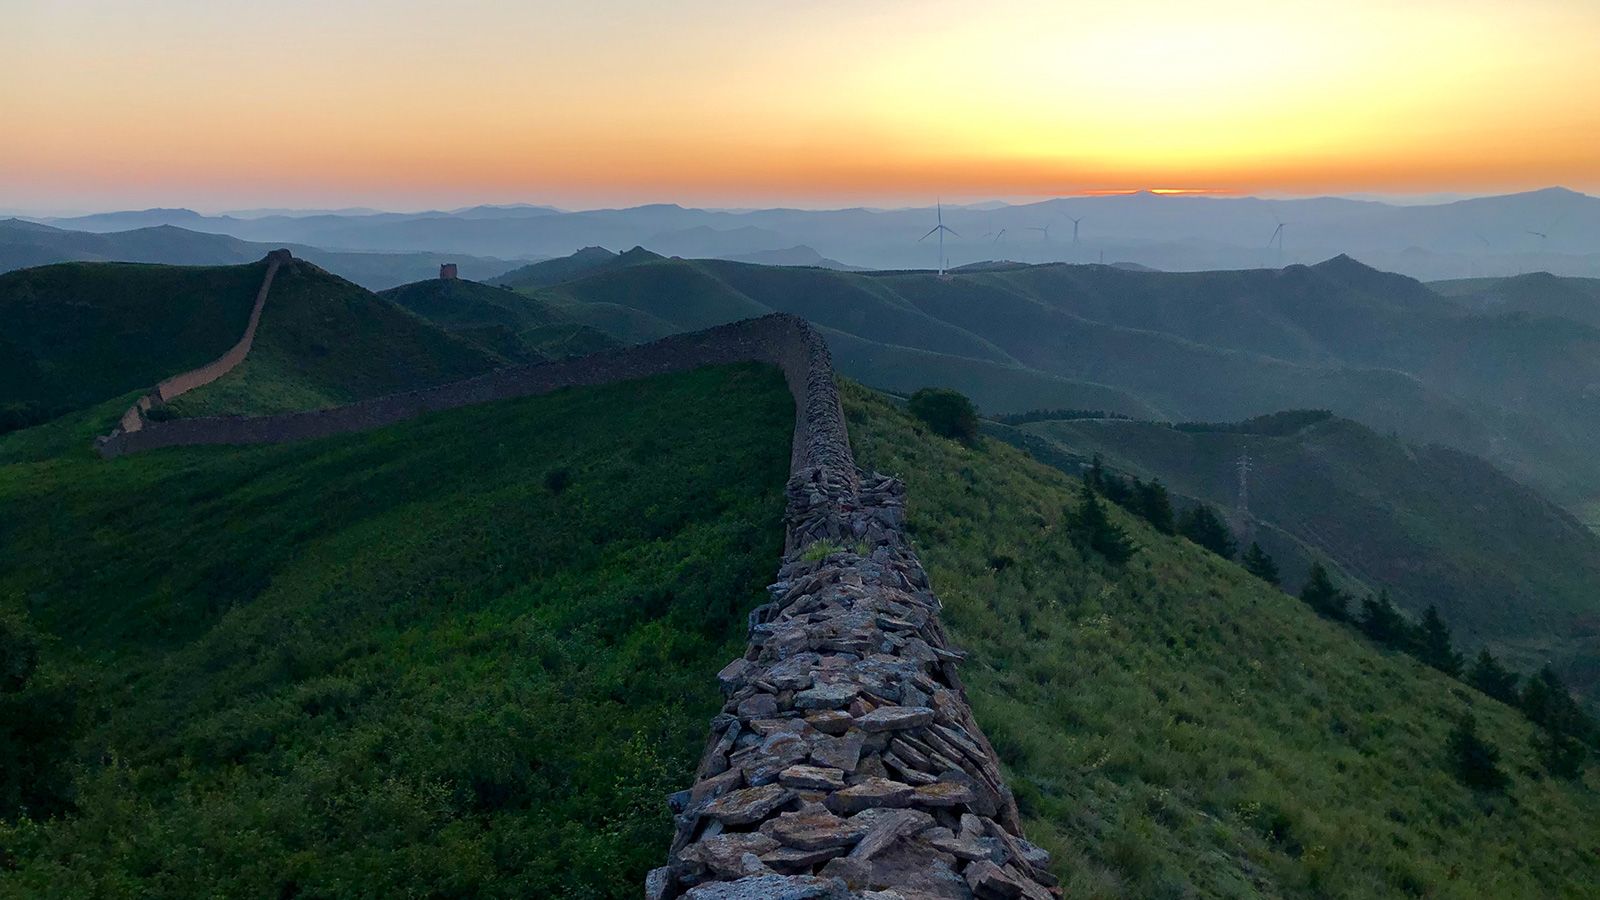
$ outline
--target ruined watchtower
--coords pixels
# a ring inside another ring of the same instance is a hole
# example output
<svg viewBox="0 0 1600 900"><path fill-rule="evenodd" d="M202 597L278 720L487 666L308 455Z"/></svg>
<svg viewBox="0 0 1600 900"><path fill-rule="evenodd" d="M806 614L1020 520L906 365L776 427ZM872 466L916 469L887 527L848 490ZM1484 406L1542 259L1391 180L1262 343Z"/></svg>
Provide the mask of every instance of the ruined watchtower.
<svg viewBox="0 0 1600 900"><path fill-rule="evenodd" d="M456 280L458 277L457 264L453 263L446 263L440 265L439 276L440 280Z"/></svg>

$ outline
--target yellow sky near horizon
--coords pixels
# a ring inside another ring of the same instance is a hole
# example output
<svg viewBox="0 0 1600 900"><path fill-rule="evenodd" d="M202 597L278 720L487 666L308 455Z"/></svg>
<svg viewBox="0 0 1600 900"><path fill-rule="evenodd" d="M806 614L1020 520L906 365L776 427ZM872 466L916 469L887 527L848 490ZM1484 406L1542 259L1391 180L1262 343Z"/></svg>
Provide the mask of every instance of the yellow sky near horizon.
<svg viewBox="0 0 1600 900"><path fill-rule="evenodd" d="M521 199L568 203L664 200L711 203L1044 195L1157 187L1279 193L1481 191L1545 186L1600 187L1600 3L1592 0L1347 0L1343 3L1141 0L1118 3L697 0L671 4L616 0L556 4L485 0L283 0L270 4L192 0L0 0L5 81L0 84L0 207L107 200L184 203L404 203Z"/></svg>

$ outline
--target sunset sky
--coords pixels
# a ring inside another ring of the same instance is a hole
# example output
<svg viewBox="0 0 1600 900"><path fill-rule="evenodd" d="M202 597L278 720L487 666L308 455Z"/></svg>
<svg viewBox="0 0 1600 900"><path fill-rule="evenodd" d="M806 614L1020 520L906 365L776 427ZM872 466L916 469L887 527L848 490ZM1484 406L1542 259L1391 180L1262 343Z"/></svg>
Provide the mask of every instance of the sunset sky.
<svg viewBox="0 0 1600 900"><path fill-rule="evenodd" d="M177 204L206 209L261 205L418 207L525 201L577 207L659 201L714 205L874 203L1058 195L1095 190L1191 188L1274 194L1491 192L1557 185L1600 191L1600 2L1588 0L1346 0L1342 3L1148 0L1114 2L877 0L538 3L525 0L280 0L248 3L229 0L1 0L0 208L64 210Z"/></svg>

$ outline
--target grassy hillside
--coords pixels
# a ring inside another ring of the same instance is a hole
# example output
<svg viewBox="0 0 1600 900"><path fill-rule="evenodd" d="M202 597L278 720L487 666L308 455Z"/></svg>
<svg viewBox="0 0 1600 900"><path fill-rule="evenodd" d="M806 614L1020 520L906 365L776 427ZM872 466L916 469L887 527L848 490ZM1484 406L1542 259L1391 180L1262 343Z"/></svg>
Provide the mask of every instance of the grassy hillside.
<svg viewBox="0 0 1600 900"><path fill-rule="evenodd" d="M619 262L619 255L601 247L587 247L568 256L534 263L511 270L491 280L492 284L516 288L539 288L548 287L584 274L588 274Z"/></svg>
<svg viewBox="0 0 1600 900"><path fill-rule="evenodd" d="M150 387L167 376L211 361L232 346L243 332L266 267L262 264L209 268L121 264L76 264L49 265L0 275L0 419L9 407L23 425L98 403L127 392Z"/></svg>
<svg viewBox="0 0 1600 900"><path fill-rule="evenodd" d="M1120 571L1083 557L1063 531L1063 510L1077 498L1075 481L989 439L974 449L931 435L881 399L853 389L846 394L849 423L859 462L907 479L911 528L942 600L951 634L969 655L962 671L977 715L1000 753L1024 813L1029 837L1054 852L1067 896L1078 898L1323 897L1551 898L1589 896L1600 875L1600 780L1592 766L1581 785L1544 777L1530 750L1531 729L1518 713L1402 655L1377 649L1195 545L1160 535L1113 509L1143 549ZM1498 746L1513 782L1505 794L1476 792L1453 778L1444 747L1457 715L1471 712L1481 734Z"/></svg>
<svg viewBox="0 0 1600 900"><path fill-rule="evenodd" d="M381 297L512 362L529 363L565 356L580 355L618 344L599 330L572 321L551 305L508 289L460 279L427 279L379 293Z"/></svg>
<svg viewBox="0 0 1600 900"><path fill-rule="evenodd" d="M178 415L257 414L323 408L365 398L452 381L488 371L504 361L479 346L444 331L357 286L299 259L279 269L251 351L242 364L218 380L178 398L170 405Z"/></svg>
<svg viewBox="0 0 1600 900"><path fill-rule="evenodd" d="M0 896L373 897L631 897L664 852L671 826L662 799L692 768L718 698L713 674L744 646L746 609L760 600L778 556L793 407L777 370L747 364L453 411L369 433L289 446L165 451L104 463L81 441L48 461L0 465L0 626L24 608L49 639L35 697L69 718L17 725L39 740L65 735L46 763L31 819L0 808ZM0 460L47 443L35 429L0 440Z"/></svg>
<svg viewBox="0 0 1600 900"><path fill-rule="evenodd" d="M1101 454L1113 466L1148 479L1160 478L1174 491L1228 509L1237 498L1236 460L1247 451L1252 459L1249 506L1271 552L1280 552L1273 534L1284 534L1375 590L1387 588L1399 604L1417 613L1435 603L1461 640L1473 647L1487 643L1530 672L1553 658L1573 681L1588 686L1600 672L1600 651L1591 632L1600 615L1600 539L1568 514L1480 460L1438 446L1415 448L1337 417L1286 435L1180 430L1154 423L1100 420L1044 421L1022 426L1084 457ZM1288 584L1298 590L1303 566L1294 566Z"/></svg>
<svg viewBox="0 0 1600 900"><path fill-rule="evenodd" d="M1170 273L1091 265L1009 265L972 268L942 279L929 272L856 273L750 265L728 261L665 259L636 251L606 260L542 265L543 277L507 282L624 341L636 341L775 310L796 313L854 343L841 357L844 373L882 386L947 385L979 399L988 412L1013 412L1063 402L1040 399L1099 391L1111 411L1170 420L1233 420L1290 408L1322 407L1381 431L1395 431L1413 441L1442 443L1491 460L1578 510L1600 495L1600 468L1590 448L1600 441L1600 413L1589 387L1600 382L1600 331L1580 318L1552 320L1448 299L1415 280L1374 270L1346 257L1278 270ZM892 365L898 381L883 378Z"/></svg>

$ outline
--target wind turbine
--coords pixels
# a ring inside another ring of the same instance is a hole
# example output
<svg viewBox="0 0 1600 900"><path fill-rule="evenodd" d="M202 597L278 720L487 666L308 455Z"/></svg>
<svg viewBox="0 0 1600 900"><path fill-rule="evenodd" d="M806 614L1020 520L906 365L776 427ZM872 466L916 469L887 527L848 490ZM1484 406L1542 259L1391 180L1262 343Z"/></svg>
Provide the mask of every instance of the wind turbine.
<svg viewBox="0 0 1600 900"><path fill-rule="evenodd" d="M1078 218L1071 218L1073 225L1073 234L1072 243L1075 245L1079 244L1079 226L1082 220L1082 216Z"/></svg>
<svg viewBox="0 0 1600 900"><path fill-rule="evenodd" d="M1042 226L1029 226L1029 230L1039 231L1042 232L1042 238L1045 242L1049 240L1049 235L1050 225L1048 224Z"/></svg>
<svg viewBox="0 0 1600 900"><path fill-rule="evenodd" d="M938 274L940 278L944 276L947 263L944 252L944 236L946 232L958 238L960 235L942 223L942 200L937 207L937 225L921 238L919 238L919 243L937 233L939 240L939 259Z"/></svg>
<svg viewBox="0 0 1600 900"><path fill-rule="evenodd" d="M1002 227L999 232L994 235L993 243L997 243L1006 233L1006 229Z"/></svg>
<svg viewBox="0 0 1600 900"><path fill-rule="evenodd" d="M1270 249L1275 241L1277 243L1278 257L1278 266L1282 269L1283 255L1283 240L1285 228L1290 223L1277 220L1277 225L1267 244Z"/></svg>

